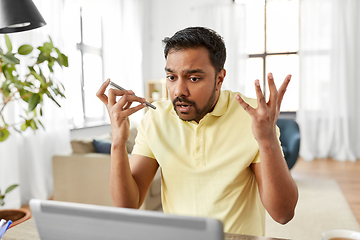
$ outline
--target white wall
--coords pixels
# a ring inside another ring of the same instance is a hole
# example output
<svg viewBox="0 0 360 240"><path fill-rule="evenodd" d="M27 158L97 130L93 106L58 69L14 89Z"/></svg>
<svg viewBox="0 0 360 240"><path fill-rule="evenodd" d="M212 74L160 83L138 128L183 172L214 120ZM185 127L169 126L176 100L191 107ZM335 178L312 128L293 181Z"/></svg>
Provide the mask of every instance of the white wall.
<svg viewBox="0 0 360 240"><path fill-rule="evenodd" d="M205 5L220 4L225 4L233 1L231 0L184 0L180 1L176 0L151 0L151 6L150 27L149 36L146 42L148 45L143 47L150 49L150 51L145 50L144 54L151 54L143 59L149 60L148 64L145 64L144 69L144 78L145 80L164 78L165 74L164 69L165 63L162 40L166 37L170 37L177 31L190 26L197 26L196 18L194 9Z"/></svg>

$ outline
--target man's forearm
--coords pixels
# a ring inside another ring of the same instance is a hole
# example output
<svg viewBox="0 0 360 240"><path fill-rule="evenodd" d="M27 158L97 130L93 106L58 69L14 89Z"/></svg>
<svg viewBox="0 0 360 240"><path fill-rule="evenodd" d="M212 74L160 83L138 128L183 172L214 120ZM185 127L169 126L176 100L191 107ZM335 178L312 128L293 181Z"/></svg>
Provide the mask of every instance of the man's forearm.
<svg viewBox="0 0 360 240"><path fill-rule="evenodd" d="M111 158L110 181L110 190L114 206L118 207L135 208L139 208L139 201L140 197L139 190L138 186L132 175L129 162L128 154L126 148L126 144L117 143L113 141L111 148Z"/></svg>
<svg viewBox="0 0 360 240"><path fill-rule="evenodd" d="M261 164L261 187L260 191L262 202L269 213L277 222L284 224L292 219L298 198L298 192L296 184L291 175L276 137L272 140L259 143Z"/></svg>

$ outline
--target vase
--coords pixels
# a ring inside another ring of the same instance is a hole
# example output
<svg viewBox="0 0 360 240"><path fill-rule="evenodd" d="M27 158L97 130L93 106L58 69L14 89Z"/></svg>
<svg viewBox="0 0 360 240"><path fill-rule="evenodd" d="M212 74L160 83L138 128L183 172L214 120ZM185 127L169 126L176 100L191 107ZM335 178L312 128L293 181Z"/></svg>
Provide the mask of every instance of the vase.
<svg viewBox="0 0 360 240"><path fill-rule="evenodd" d="M160 93L158 92L152 92L152 99L153 101L157 101L160 100Z"/></svg>
<svg viewBox="0 0 360 240"><path fill-rule="evenodd" d="M11 220L12 222L10 226L10 228L15 226L27 220L31 217L31 211L23 208L21 209L6 209L0 210L0 220L3 219L8 220L6 221Z"/></svg>

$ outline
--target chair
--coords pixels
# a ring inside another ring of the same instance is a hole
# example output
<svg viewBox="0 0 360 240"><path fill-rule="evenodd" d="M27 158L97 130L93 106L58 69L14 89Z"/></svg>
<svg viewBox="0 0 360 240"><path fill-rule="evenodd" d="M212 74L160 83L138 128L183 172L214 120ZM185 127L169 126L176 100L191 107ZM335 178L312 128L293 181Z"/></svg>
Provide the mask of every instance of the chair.
<svg viewBox="0 0 360 240"><path fill-rule="evenodd" d="M289 170L294 166L297 160L299 155L300 143L300 132L298 124L294 120L290 119L278 119L277 121L277 125L279 128L281 133L280 138L280 140L282 145L284 156L288 166Z"/></svg>

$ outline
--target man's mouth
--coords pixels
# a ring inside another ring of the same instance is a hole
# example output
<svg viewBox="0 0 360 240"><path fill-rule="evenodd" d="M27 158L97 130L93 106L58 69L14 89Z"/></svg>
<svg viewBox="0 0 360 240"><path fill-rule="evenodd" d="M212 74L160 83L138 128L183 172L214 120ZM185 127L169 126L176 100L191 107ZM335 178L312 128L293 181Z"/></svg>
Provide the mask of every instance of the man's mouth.
<svg viewBox="0 0 360 240"><path fill-rule="evenodd" d="M181 103L176 103L177 108L181 111L179 112L185 112L189 110L191 106L191 105L187 103L183 103L179 102Z"/></svg>

